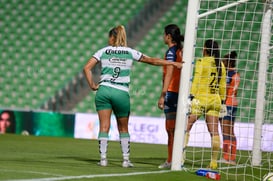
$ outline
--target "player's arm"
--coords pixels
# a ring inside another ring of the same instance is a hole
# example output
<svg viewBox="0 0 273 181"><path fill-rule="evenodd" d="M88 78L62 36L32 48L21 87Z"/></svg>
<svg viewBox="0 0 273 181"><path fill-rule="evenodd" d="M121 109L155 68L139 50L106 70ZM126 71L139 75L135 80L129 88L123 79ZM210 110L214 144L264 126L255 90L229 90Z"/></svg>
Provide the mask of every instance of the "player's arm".
<svg viewBox="0 0 273 181"><path fill-rule="evenodd" d="M202 61L203 60L199 59L196 61L194 75L190 93L192 97L196 96L199 86L201 80L202 70Z"/></svg>
<svg viewBox="0 0 273 181"><path fill-rule="evenodd" d="M222 66L221 71L222 69L222 74L219 84L219 94L222 101L225 101L226 99L226 69L223 63L221 64Z"/></svg>
<svg viewBox="0 0 273 181"><path fill-rule="evenodd" d="M89 87L93 90L97 90L99 86L94 83L92 75L92 71L91 71L94 66L96 65L97 61L97 59L93 57L86 63L86 65L84 67L83 71L88 83Z"/></svg>
<svg viewBox="0 0 273 181"><path fill-rule="evenodd" d="M233 91L232 92L234 97L239 87L240 81L240 77L239 73L237 73L233 75L231 84L235 85L233 87Z"/></svg>
<svg viewBox="0 0 273 181"><path fill-rule="evenodd" d="M167 61L157 58L149 57L145 55L143 55L140 59L139 61L142 62L153 65L158 66L171 65L177 68L181 69L182 67L183 62L171 62Z"/></svg>
<svg viewBox="0 0 273 181"><path fill-rule="evenodd" d="M173 75L174 67L172 66L167 66L166 68L166 72L164 77L163 78L163 84L162 91L160 97L158 101L158 107L161 109L163 109L164 102L165 96L166 94L170 83Z"/></svg>
<svg viewBox="0 0 273 181"><path fill-rule="evenodd" d="M164 97L167 91L173 75L174 69L174 67L172 66L167 66L166 69L166 73L164 79L162 91L162 94L164 94Z"/></svg>

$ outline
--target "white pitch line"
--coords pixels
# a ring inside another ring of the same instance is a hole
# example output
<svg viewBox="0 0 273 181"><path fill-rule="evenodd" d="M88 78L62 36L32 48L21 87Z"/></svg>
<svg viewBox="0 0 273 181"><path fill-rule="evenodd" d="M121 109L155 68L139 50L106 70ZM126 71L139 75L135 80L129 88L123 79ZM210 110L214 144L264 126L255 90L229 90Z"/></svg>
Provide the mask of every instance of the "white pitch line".
<svg viewBox="0 0 273 181"><path fill-rule="evenodd" d="M226 169L239 168L243 168L248 166L244 164L239 164L237 165L233 165L224 167L220 167L217 169L222 170Z"/></svg>
<svg viewBox="0 0 273 181"><path fill-rule="evenodd" d="M111 174L105 174L89 175L71 176L58 177L46 178L42 178L28 179L24 179L8 180L5 181L49 181L66 180L77 179L90 178L107 177L115 177L119 176L120 177L126 176L141 175L150 174L154 174L167 173L172 171L170 170L163 170L159 171L143 172L121 173Z"/></svg>
<svg viewBox="0 0 273 181"><path fill-rule="evenodd" d="M65 175L55 174L44 172L30 171L22 171L18 170L20 171L16 170L4 169L0 169L0 172L11 172L15 173L13 172L20 173L26 173L37 174L44 175L57 176L55 177L59 176L63 176Z"/></svg>

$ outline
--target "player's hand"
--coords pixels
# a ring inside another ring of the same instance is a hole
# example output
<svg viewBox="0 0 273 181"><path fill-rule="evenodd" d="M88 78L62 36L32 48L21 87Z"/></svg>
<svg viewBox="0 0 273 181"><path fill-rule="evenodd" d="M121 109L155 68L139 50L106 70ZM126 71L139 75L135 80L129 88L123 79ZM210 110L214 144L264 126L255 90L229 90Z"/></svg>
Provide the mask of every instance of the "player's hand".
<svg viewBox="0 0 273 181"><path fill-rule="evenodd" d="M190 95L188 99L189 99L189 113L192 113L192 107L198 107L200 104L200 100L196 98L192 95Z"/></svg>
<svg viewBox="0 0 273 181"><path fill-rule="evenodd" d="M158 108L162 110L163 110L164 106L164 98L165 97L161 96L158 101Z"/></svg>
<svg viewBox="0 0 273 181"><path fill-rule="evenodd" d="M92 83L90 86L90 88L94 91L98 90L99 86L98 84Z"/></svg>
<svg viewBox="0 0 273 181"><path fill-rule="evenodd" d="M221 107L219 115L219 118L222 118L227 115L227 108L225 104L222 104Z"/></svg>
<svg viewBox="0 0 273 181"><path fill-rule="evenodd" d="M173 62L173 66L179 69L182 69L184 61L182 62Z"/></svg>

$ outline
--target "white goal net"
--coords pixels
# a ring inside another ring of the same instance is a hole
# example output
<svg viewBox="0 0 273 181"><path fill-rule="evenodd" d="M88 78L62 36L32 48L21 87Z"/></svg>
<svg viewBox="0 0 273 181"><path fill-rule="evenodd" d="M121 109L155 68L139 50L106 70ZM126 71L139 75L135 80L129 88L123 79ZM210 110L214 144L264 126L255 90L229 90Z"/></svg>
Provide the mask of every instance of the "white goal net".
<svg viewBox="0 0 273 181"><path fill-rule="evenodd" d="M174 156L172 170L180 170L179 161L184 159L181 155L181 136L184 140L184 135L185 125L187 121L187 107L185 103L191 87L191 81L194 77L195 60L202 56L204 42L208 39L214 39L219 45L221 58L232 51L237 51L237 56L236 69L240 74L240 83L237 96L238 102L238 107L234 129L237 141L236 164L218 163L218 170L222 176L222 180L261 180L266 173L273 172L273 60L272 15L273 1L251 0L243 0L239 1L231 0L202 0L197 3L189 1L184 47L184 55L183 57L186 62L183 68L181 85L183 91L180 91L177 120L175 137ZM206 168L210 161L211 157L211 139L203 116L194 125L190 133L190 137L187 149L184 167L191 170L196 170L200 168ZM219 154L219 160L223 155L222 150L223 140L220 125L219 128L221 143L221 150Z"/></svg>

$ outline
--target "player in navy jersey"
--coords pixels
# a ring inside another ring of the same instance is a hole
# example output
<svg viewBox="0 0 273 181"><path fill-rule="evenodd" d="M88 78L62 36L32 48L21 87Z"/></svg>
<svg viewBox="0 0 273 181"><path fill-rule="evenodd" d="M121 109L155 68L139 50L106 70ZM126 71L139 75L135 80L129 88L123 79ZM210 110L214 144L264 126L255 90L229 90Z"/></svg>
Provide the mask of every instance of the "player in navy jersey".
<svg viewBox="0 0 273 181"><path fill-rule="evenodd" d="M175 124L178 97L180 78L180 72L182 71L171 66L163 66L163 81L162 91L158 102L158 106L160 109L164 109L165 116L166 120L165 125L168 137L168 155L167 159L163 164L159 165L159 168L170 168L171 166L172 155L174 138ZM170 62L182 62L182 43L184 40L184 36L180 34L180 30L178 26L174 24L170 24L165 27L164 32L164 43L169 47L165 54L165 59Z"/></svg>

